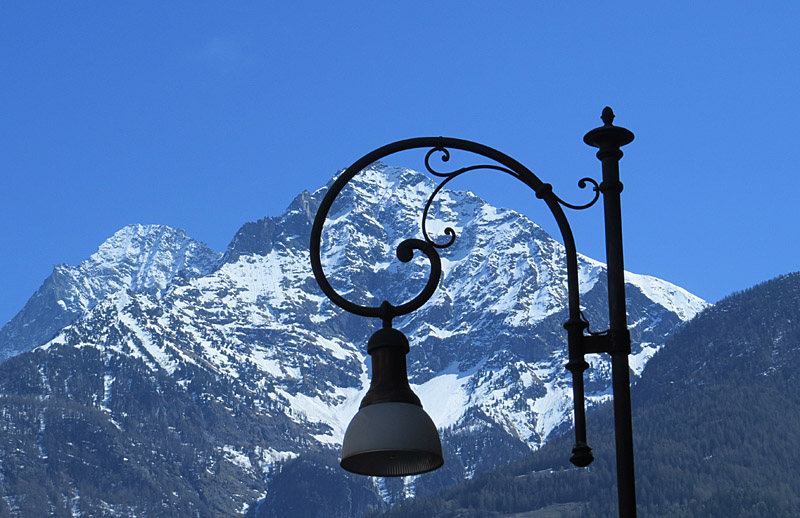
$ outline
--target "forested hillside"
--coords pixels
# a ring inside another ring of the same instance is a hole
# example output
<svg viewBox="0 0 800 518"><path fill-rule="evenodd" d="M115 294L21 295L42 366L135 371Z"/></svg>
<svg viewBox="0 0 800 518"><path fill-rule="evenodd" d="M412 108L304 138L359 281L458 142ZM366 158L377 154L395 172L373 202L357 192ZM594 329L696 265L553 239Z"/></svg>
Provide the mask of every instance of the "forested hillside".
<svg viewBox="0 0 800 518"><path fill-rule="evenodd" d="M651 361L633 392L638 506L639 516L659 518L797 517L800 513L800 400L797 367L800 363L800 274L795 272L726 298L681 329ZM553 441L518 463L483 476L433 497L398 506L380 516L396 518L426 516L449 517L608 517L617 515L612 415L608 405L589 414L589 438L597 460L586 470L569 466L570 434Z"/></svg>

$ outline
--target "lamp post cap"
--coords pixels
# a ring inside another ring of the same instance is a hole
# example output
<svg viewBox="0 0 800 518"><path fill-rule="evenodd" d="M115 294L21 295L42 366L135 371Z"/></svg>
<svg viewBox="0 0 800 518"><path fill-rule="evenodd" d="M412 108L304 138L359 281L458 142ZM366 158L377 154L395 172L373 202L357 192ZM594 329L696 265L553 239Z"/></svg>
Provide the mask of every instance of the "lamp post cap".
<svg viewBox="0 0 800 518"><path fill-rule="evenodd" d="M584 142L590 146L602 149L618 149L634 140L634 134L629 130L625 128L612 125L615 117L612 109L606 105L602 112L601 119L604 125L588 132L584 137Z"/></svg>

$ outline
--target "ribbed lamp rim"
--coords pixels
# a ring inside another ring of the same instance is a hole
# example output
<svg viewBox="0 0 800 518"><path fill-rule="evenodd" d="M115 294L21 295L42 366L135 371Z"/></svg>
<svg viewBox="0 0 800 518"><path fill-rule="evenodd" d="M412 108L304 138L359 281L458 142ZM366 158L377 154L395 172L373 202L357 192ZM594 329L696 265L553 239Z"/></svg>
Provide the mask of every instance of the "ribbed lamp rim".
<svg viewBox="0 0 800 518"><path fill-rule="evenodd" d="M342 459L340 464L343 469L356 474L370 476L395 477L420 475L436 470L444 464L443 456L437 452L432 452L425 450L406 450L402 451L392 450L372 450L359 452ZM397 461L398 456L408 457L410 460ZM385 459L392 456L393 461L388 463ZM379 466L385 469L378 469Z"/></svg>

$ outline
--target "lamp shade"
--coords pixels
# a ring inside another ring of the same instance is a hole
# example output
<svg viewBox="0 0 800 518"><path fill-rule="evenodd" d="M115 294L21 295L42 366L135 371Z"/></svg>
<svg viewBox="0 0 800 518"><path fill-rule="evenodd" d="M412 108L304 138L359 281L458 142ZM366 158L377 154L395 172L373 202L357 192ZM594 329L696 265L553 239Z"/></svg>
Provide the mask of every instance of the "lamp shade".
<svg viewBox="0 0 800 518"><path fill-rule="evenodd" d="M423 409L419 399L411 389L407 378L406 355L409 351L409 343L403 333L387 326L375 332L369 340L368 351L372 359L372 377L369 390L363 399L359 410L347 428L343 443L341 466L346 470L358 474L372 476L410 476L434 470L443 465L441 442L435 424Z"/></svg>
<svg viewBox="0 0 800 518"><path fill-rule="evenodd" d="M343 445L341 465L345 470L362 475L390 477L415 475L425 473L436 469L443 465L443 459L440 439L434 423L421 406L403 402L385 402L363 406L355 416L346 430Z"/></svg>

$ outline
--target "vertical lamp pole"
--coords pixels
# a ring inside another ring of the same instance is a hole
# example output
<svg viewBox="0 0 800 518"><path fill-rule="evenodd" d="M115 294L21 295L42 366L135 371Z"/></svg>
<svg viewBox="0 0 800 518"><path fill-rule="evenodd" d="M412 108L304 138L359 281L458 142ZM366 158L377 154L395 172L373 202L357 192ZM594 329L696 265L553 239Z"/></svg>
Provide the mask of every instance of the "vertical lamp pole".
<svg viewBox="0 0 800 518"><path fill-rule="evenodd" d="M620 148L633 140L634 136L629 130L612 125L614 117L612 110L606 106L601 117L605 125L588 132L584 138L586 144L598 148L597 157L602 163L602 182L599 187L603 195L608 285L610 351L612 367L612 377L619 509L621 518L627 518L636 516L633 440L629 364L629 356L631 352L631 342L627 324L627 315L625 289L620 196L623 186L619 177L619 160L624 156Z"/></svg>
<svg viewBox="0 0 800 518"><path fill-rule="evenodd" d="M437 250L452 246L457 236L452 228L445 228L446 240L439 243L429 237L427 219L433 199L448 182L465 173L478 170L506 173L526 184L550 209L562 234L566 255L569 319L565 324L570 358L566 366L573 376L575 444L570 462L582 468L594 460L586 438L583 373L589 366L583 357L587 354L607 354L611 355L619 508L620 518L632 518L636 515L629 363L631 343L627 324L620 201L619 161L623 155L621 148L635 138L631 131L613 125L614 113L606 106L601 117L605 124L585 134L584 142L599 149L596 155L602 164L602 183L586 177L578 182L580 188L593 184L594 197L589 203L574 206L555 195L551 185L543 182L527 168L512 158L492 148L471 141L441 137L421 137L394 142L370 152L345 170L332 184L321 202L312 227L310 250L312 268L318 284L331 301L352 314L379 319L382 324L369 341L368 352L373 358L373 373L370 388L345 435L341 465L347 470L364 475L383 476L404 476L422 473L438 468L443 462L441 447L435 426L408 385L405 362L409 344L402 332L393 328L393 319L419 309L433 295L441 277L441 262ZM322 229L334 199L354 176L375 162L395 153L427 147L424 163L428 173L443 179L430 196L422 213L422 239L407 239L397 246L397 256L403 262L411 261L416 250L427 256L431 267L429 279L422 291L410 301L399 305L385 301L371 308L353 303L334 290L323 272L320 250ZM605 333L588 333L588 323L581 312L577 253L573 235L563 209L584 210L594 205L602 193L604 209L610 329ZM431 165L431 158L437 154L444 163L450 159L451 150L464 151L493 161L443 172Z"/></svg>

